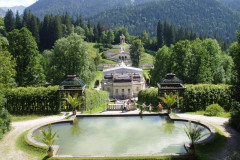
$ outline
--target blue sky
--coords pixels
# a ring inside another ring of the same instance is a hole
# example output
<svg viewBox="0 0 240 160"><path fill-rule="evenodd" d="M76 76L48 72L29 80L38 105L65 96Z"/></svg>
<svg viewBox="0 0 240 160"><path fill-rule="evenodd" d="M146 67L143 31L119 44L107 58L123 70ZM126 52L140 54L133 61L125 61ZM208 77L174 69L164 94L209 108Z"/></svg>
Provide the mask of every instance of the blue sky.
<svg viewBox="0 0 240 160"><path fill-rule="evenodd" d="M0 7L9 7L23 5L24 6L28 6L32 4L38 0L0 0Z"/></svg>

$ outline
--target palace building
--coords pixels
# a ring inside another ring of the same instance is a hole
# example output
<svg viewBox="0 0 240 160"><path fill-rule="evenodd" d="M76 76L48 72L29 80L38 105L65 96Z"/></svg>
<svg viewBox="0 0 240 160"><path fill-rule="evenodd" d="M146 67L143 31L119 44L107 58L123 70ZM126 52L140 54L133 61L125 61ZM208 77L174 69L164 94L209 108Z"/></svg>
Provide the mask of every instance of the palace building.
<svg viewBox="0 0 240 160"><path fill-rule="evenodd" d="M123 99L128 99L133 98L138 96L138 92L141 90L145 89L145 80L142 74L142 69L131 67L126 66L124 62L122 61L120 65L117 67L107 69L103 70L104 77L101 83L102 87L102 90L108 91L110 95L110 98Z"/></svg>

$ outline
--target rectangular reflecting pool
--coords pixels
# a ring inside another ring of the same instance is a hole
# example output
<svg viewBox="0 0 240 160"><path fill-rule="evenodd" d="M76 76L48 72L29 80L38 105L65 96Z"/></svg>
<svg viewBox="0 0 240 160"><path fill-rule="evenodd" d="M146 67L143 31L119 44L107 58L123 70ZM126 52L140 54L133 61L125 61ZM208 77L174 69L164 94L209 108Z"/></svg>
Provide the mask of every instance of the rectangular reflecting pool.
<svg viewBox="0 0 240 160"><path fill-rule="evenodd" d="M184 131L184 124L188 125L188 122L178 121L173 121L167 116L130 116L128 117L78 117L78 120L74 123L62 123L53 125L53 130L59 134L60 138L54 143L60 146L60 149L57 154L61 155L92 156L131 155L149 155L156 154L179 153L186 153L183 143L190 142ZM211 132L205 127L204 132L206 134ZM39 135L39 130L35 134ZM202 138L205 139L209 134ZM203 128L200 124L197 126Z"/></svg>

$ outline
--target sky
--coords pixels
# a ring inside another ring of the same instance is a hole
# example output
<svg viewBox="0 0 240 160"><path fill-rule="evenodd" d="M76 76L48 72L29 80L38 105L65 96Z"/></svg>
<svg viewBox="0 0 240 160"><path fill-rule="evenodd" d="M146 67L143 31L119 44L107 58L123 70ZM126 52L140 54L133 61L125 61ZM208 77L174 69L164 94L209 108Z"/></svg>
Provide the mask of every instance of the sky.
<svg viewBox="0 0 240 160"><path fill-rule="evenodd" d="M37 1L38 0L0 0L0 7L9 7L18 6L22 5L23 6L27 6L25 7L29 6Z"/></svg>

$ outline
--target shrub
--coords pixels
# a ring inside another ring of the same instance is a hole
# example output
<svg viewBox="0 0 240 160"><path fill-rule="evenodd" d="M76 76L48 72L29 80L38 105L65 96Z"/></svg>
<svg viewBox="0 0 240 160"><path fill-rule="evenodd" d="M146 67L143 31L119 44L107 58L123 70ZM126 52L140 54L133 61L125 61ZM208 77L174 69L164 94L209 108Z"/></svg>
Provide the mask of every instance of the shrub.
<svg viewBox="0 0 240 160"><path fill-rule="evenodd" d="M224 113L224 109L219 105L217 104L213 104L208 106L207 107L205 111L207 114L208 115L212 116L216 116L222 113L223 111Z"/></svg>
<svg viewBox="0 0 240 160"><path fill-rule="evenodd" d="M10 130L11 126L11 117L7 110L3 107L0 106L0 139L2 138L3 134Z"/></svg>
<svg viewBox="0 0 240 160"><path fill-rule="evenodd" d="M239 124L240 120L240 105L239 103L235 103L231 111L230 125L239 131L240 131L240 122Z"/></svg>

